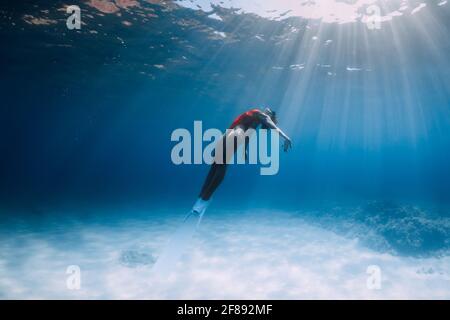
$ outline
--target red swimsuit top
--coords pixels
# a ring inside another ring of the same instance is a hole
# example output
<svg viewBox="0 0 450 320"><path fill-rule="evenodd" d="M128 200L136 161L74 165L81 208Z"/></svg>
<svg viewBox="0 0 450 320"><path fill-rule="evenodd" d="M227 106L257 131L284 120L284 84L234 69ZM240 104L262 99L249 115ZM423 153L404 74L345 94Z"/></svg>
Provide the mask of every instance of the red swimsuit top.
<svg viewBox="0 0 450 320"><path fill-rule="evenodd" d="M252 109L238 116L233 122L229 128L233 129L238 126L242 126L244 130L246 130L250 128L256 129L256 128L261 122L260 117L256 116L262 112L258 109Z"/></svg>

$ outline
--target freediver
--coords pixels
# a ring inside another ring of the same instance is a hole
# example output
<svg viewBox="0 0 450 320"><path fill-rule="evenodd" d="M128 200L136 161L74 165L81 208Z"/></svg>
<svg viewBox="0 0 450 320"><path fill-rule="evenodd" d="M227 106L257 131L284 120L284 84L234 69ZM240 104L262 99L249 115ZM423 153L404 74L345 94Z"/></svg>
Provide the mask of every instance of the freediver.
<svg viewBox="0 0 450 320"><path fill-rule="evenodd" d="M216 152L214 161L207 176L202 188L198 199L186 219L193 214L200 215L200 220L210 202L211 197L223 180L225 176L227 165L239 146L239 142L245 141L245 151L247 155L248 143L248 137L245 136L245 132L249 129L256 130L259 126L263 129L269 129L276 130L284 140L283 148L286 153L292 146L291 140L277 125L277 120L276 113L269 108L265 108L264 112L258 109L252 109L238 116L233 122L227 131L218 142L216 148L222 144L222 152ZM225 150L231 146L234 148L229 153ZM234 138L236 143L231 143ZM244 139L238 139L238 137L244 137Z"/></svg>

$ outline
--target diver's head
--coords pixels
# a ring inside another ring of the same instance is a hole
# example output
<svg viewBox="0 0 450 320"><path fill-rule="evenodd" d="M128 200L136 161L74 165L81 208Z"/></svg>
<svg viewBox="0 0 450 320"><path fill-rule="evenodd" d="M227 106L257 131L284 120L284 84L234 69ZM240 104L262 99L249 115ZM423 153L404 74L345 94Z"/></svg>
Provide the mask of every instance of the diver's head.
<svg viewBox="0 0 450 320"><path fill-rule="evenodd" d="M277 124L278 121L277 120L276 112L272 110L269 108L265 108L264 113L269 116L274 123Z"/></svg>

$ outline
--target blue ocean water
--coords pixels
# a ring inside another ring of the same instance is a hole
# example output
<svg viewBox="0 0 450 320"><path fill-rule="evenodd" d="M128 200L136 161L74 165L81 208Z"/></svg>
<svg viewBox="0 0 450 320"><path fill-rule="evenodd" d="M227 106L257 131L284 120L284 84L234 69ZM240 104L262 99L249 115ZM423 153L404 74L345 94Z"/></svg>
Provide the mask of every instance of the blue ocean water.
<svg viewBox="0 0 450 320"><path fill-rule="evenodd" d="M373 1L383 17L379 28L370 29L364 21L366 4L328 1L305 5L304 10L286 0L253 9L250 2L180 1L75 1L81 7L82 29L68 30L64 1L23 1L0 8L0 34L5 45L1 49L0 214L0 298L423 298L450 298L450 277L450 143L449 4L445 1ZM171 134L177 127L192 130L194 121L202 120L204 128L226 129L237 115L251 108L268 106L277 111L281 128L293 139L292 151L280 154L280 171L274 176L260 176L258 166L231 166L190 246L171 279L157 278L151 268L170 237L195 201L208 171L208 165L174 165L171 160ZM66 288L66 267L78 264L83 274L80 291ZM366 287L367 266L379 265L383 277L381 289L371 290Z"/></svg>

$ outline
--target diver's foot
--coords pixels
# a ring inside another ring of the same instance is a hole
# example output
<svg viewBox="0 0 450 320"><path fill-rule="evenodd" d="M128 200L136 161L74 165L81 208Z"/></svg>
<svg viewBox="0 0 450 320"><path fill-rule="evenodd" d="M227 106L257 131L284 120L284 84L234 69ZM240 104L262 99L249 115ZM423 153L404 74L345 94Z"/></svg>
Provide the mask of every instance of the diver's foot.
<svg viewBox="0 0 450 320"><path fill-rule="evenodd" d="M210 200L204 200L200 198L199 198L194 205L190 212L188 213L184 219L184 221L188 220L191 216L194 216L198 218L200 222L208 206L209 206Z"/></svg>
<svg viewBox="0 0 450 320"><path fill-rule="evenodd" d="M192 209L185 217L184 220L184 222L188 220L191 216L199 217L202 215L200 214L202 213L198 212L197 211Z"/></svg>
<svg viewBox="0 0 450 320"><path fill-rule="evenodd" d="M192 209L192 211L194 211L200 214L203 214L206 210L210 203L210 200L203 200L202 198L198 198Z"/></svg>

